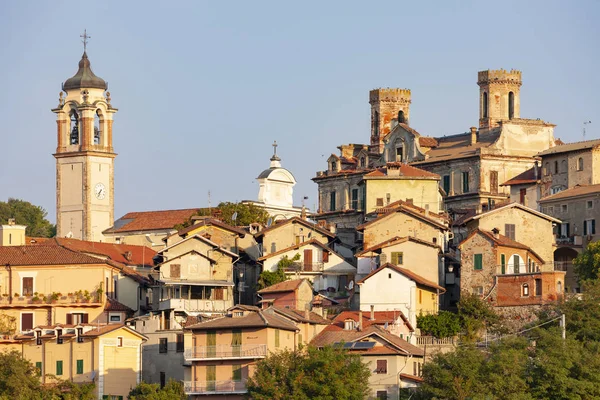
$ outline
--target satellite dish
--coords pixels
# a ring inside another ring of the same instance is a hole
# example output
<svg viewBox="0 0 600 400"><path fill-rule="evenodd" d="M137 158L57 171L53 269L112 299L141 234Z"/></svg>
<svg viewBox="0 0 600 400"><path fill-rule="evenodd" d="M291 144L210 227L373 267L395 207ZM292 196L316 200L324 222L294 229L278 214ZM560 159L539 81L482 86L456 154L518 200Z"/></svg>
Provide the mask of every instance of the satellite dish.
<svg viewBox="0 0 600 400"><path fill-rule="evenodd" d="M270 217L267 221L267 227L270 227L272 225L273 221L272 217L271 219Z"/></svg>
<svg viewBox="0 0 600 400"><path fill-rule="evenodd" d="M70 231L69 231L66 236L67 238L71 238L73 237L73 233Z"/></svg>
<svg viewBox="0 0 600 400"><path fill-rule="evenodd" d="M236 213L235 211L231 218L233 220L231 221L236 221L237 219L238 214L236 210Z"/></svg>

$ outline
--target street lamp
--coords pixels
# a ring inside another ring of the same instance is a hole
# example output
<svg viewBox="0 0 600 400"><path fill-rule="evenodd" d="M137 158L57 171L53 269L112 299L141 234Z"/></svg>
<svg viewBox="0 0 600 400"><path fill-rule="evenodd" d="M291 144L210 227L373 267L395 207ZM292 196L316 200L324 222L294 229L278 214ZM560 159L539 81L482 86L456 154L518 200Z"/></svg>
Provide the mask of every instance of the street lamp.
<svg viewBox="0 0 600 400"><path fill-rule="evenodd" d="M244 275L244 271L243 269L239 269L239 273L238 290L238 304L241 304L241 294L244 290L244 284L243 279Z"/></svg>

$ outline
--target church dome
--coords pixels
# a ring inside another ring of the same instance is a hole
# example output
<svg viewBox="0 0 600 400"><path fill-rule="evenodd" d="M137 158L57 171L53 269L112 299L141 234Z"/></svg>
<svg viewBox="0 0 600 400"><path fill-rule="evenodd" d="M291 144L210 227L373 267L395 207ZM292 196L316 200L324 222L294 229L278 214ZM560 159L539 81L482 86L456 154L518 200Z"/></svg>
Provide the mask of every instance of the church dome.
<svg viewBox="0 0 600 400"><path fill-rule="evenodd" d="M63 85L63 90L79 89L84 88L94 88L106 90L107 88L107 83L101 78L97 76L92 72L91 65L86 53L84 52L79 63L79 68L76 74L72 77L66 80Z"/></svg>
<svg viewBox="0 0 600 400"><path fill-rule="evenodd" d="M291 173L291 172L281 166L280 159L276 154L270 159L271 163L270 168L263 170L256 179L273 179L296 183L295 179Z"/></svg>

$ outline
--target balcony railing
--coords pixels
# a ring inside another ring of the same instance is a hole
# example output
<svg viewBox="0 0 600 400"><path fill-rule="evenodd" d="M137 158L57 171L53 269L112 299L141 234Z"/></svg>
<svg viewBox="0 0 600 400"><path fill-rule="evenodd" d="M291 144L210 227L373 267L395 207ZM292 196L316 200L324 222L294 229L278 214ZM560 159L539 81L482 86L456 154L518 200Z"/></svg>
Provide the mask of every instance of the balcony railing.
<svg viewBox="0 0 600 400"><path fill-rule="evenodd" d="M63 305L70 305L75 306L79 305L84 306L101 306L102 304L101 295L96 294L90 295L86 297L73 295L59 296L54 296L50 295L46 296L41 295L11 296L7 294L0 296L0 307L11 306L16 306L20 307L29 305L34 306Z"/></svg>
<svg viewBox="0 0 600 400"><path fill-rule="evenodd" d="M314 262L308 263L300 262L296 262L285 268L285 272L323 272L324 268L324 262Z"/></svg>
<svg viewBox="0 0 600 400"><path fill-rule="evenodd" d="M568 270L572 270L573 266L573 263L570 261L554 261L553 266L554 264L554 271L562 271L567 272Z"/></svg>
<svg viewBox="0 0 600 400"><path fill-rule="evenodd" d="M168 310L173 309L177 311L201 311L205 312L212 311L224 311L233 306L233 300L217 300L195 299L166 299L160 301L159 310Z"/></svg>
<svg viewBox="0 0 600 400"><path fill-rule="evenodd" d="M221 394L219 393L241 394L246 393L246 381L234 381L230 380L228 381L184 381L184 390L186 395L205 394Z"/></svg>
<svg viewBox="0 0 600 400"><path fill-rule="evenodd" d="M243 344L241 345L225 345L203 346L188 348L185 351L185 359L189 361L211 359L247 359L264 358L267 353L267 348L266 344Z"/></svg>

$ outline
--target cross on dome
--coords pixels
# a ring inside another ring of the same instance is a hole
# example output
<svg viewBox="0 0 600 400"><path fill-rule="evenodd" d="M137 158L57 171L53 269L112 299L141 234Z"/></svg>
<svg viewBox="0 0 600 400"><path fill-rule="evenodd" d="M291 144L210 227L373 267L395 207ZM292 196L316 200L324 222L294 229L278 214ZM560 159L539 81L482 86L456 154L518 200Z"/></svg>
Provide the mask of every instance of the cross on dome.
<svg viewBox="0 0 600 400"><path fill-rule="evenodd" d="M84 29L84 33L79 37L83 38L82 42L84 45L84 52L85 54L88 40L89 39L91 38L91 36L87 35L87 31L88 30Z"/></svg>

